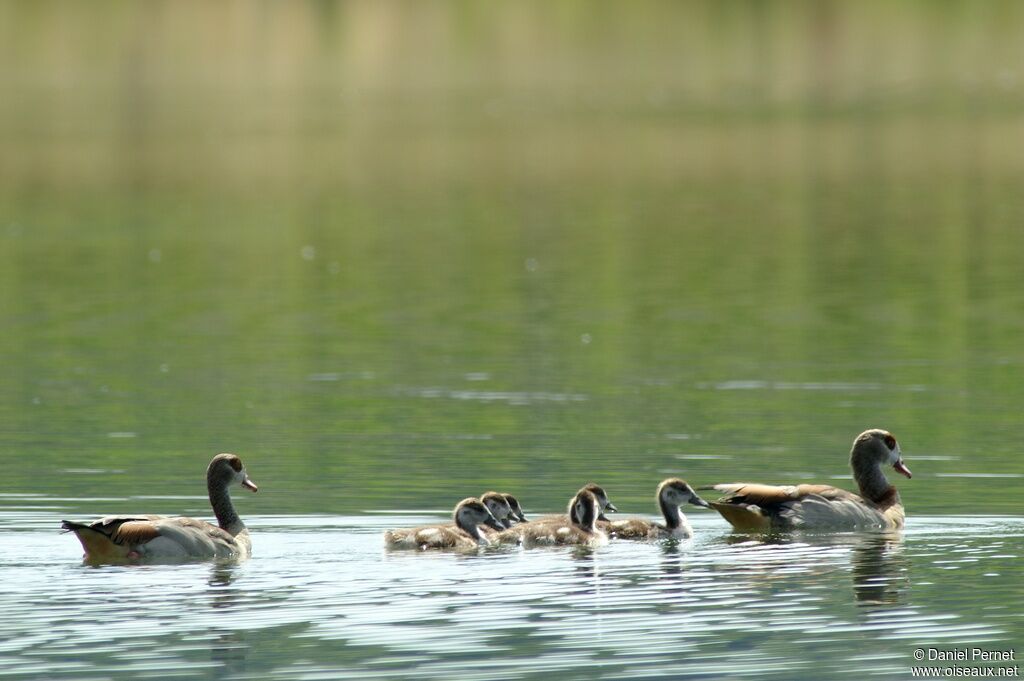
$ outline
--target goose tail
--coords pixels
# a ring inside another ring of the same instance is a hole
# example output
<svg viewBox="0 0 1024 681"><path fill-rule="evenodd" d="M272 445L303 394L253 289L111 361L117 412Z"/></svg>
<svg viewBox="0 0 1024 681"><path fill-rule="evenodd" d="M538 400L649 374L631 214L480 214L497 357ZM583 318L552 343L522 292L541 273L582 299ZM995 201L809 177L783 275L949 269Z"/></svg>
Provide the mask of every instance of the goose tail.
<svg viewBox="0 0 1024 681"><path fill-rule="evenodd" d="M752 505L740 505L713 501L708 504L737 530L746 531L762 531L771 528L771 520L762 511L759 507Z"/></svg>
<svg viewBox="0 0 1024 681"><path fill-rule="evenodd" d="M117 544L106 534L97 530L90 525L68 520L62 520L61 529L66 532L73 532L80 542L85 553L84 560L92 562L117 562L126 560L129 556L129 547Z"/></svg>
<svg viewBox="0 0 1024 681"><path fill-rule="evenodd" d="M77 532L84 529L89 529L89 525L69 520L62 520L61 527L62 531L67 532Z"/></svg>

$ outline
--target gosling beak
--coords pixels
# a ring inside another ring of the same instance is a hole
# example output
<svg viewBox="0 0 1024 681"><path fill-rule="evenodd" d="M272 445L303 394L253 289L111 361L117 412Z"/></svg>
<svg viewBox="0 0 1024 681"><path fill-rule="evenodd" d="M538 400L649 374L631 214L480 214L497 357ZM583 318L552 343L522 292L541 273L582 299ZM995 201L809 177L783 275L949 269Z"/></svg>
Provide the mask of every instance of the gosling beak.
<svg viewBox="0 0 1024 681"><path fill-rule="evenodd" d="M516 515L519 522L527 522L527 520L524 514L520 513Z"/></svg>
<svg viewBox="0 0 1024 681"><path fill-rule="evenodd" d="M909 479L912 477L912 474L903 461L901 457L893 466L896 471Z"/></svg>
<svg viewBox="0 0 1024 681"><path fill-rule="evenodd" d="M693 494L688 502L694 505L705 508L711 508L710 504L695 494Z"/></svg>
<svg viewBox="0 0 1024 681"><path fill-rule="evenodd" d="M599 521L610 522L608 518L602 513L599 513L597 517L598 522Z"/></svg>
<svg viewBox="0 0 1024 681"><path fill-rule="evenodd" d="M487 526L497 531L501 531L505 529L493 516L487 518L484 522Z"/></svg>
<svg viewBox="0 0 1024 681"><path fill-rule="evenodd" d="M511 519L508 516L500 521L502 527L505 529L511 528L513 524Z"/></svg>
<svg viewBox="0 0 1024 681"><path fill-rule="evenodd" d="M618 509L610 502L605 506L605 510L612 512L618 512Z"/></svg>
<svg viewBox="0 0 1024 681"><path fill-rule="evenodd" d="M241 484L244 487L250 490L254 493L258 492L258 487L250 478L246 477Z"/></svg>

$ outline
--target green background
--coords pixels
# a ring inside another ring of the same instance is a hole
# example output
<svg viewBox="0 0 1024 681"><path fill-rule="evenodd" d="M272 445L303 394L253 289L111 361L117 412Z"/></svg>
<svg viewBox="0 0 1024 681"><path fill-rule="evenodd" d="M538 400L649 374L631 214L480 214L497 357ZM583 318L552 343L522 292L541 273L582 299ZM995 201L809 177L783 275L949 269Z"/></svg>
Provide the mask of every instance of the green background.
<svg viewBox="0 0 1024 681"><path fill-rule="evenodd" d="M915 478L897 481L910 514L1018 514L1024 478L1020 457L1024 387L1024 7L1016 3L450 3L9 3L0 4L0 492L107 498L81 504L83 511L121 510L126 495L203 495L203 469L219 450L241 454L262 491L245 509L271 514L449 507L462 497L496 487L516 493L528 509L560 507L583 481L601 481L621 508L653 512L653 487L670 474L695 482L845 480L849 444L860 430L882 426L897 434ZM153 512L177 512L181 502L157 502Z"/></svg>

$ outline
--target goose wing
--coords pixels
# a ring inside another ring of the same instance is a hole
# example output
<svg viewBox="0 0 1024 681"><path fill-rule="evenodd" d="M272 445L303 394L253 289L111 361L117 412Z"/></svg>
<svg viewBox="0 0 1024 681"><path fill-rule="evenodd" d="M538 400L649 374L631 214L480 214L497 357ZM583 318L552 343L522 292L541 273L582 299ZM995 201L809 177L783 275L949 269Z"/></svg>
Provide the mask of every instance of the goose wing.
<svg viewBox="0 0 1024 681"><path fill-rule="evenodd" d="M229 557L239 554L239 544L235 537L223 529L208 522L188 517L163 518L153 522L153 529L157 535L146 544L146 555L193 557L209 558L214 557Z"/></svg>
<svg viewBox="0 0 1024 681"><path fill-rule="evenodd" d="M89 531L118 545L137 543L138 537L153 536L153 529L157 521L164 519L164 516L154 515L118 515L104 517L89 523L82 523L66 520L62 521L62 528L80 535L82 531Z"/></svg>
<svg viewBox="0 0 1024 681"><path fill-rule="evenodd" d="M126 560L137 546L160 535L155 529L155 523L163 519L161 515L123 515L121 516L106 516L90 523L83 523L66 520L62 522L62 529L75 533L85 551L86 559L99 562L111 561L116 562Z"/></svg>
<svg viewBox="0 0 1024 681"><path fill-rule="evenodd" d="M827 496L815 494L807 494L779 507L779 516L789 525L793 527L849 529L885 526L889 524L881 512L857 495L848 492L843 495Z"/></svg>
<svg viewBox="0 0 1024 681"><path fill-rule="evenodd" d="M388 530L384 535L385 546L392 549L463 548L477 547L476 541L463 531L454 526L441 525L443 526L424 526L408 529Z"/></svg>
<svg viewBox="0 0 1024 681"><path fill-rule="evenodd" d="M729 483L711 486L716 490L727 495L712 504L731 524L742 529L755 529L775 525L794 527L865 527L886 523L879 510L855 493L828 485L805 484L786 486L776 486L754 483Z"/></svg>
<svg viewBox="0 0 1024 681"><path fill-rule="evenodd" d="M598 522L599 528L604 530L611 536L623 539L646 539L655 527L655 524L645 519L639 518L627 518L627 519L612 521L605 526Z"/></svg>
<svg viewBox="0 0 1024 681"><path fill-rule="evenodd" d="M455 528L450 528L442 526L434 526L420 529L414 533L415 544L422 547L441 548L452 548L458 545L462 532Z"/></svg>
<svg viewBox="0 0 1024 681"><path fill-rule="evenodd" d="M129 552L136 552L139 556L163 558L198 558L227 557L239 554L239 545L235 538L228 532L208 522L186 517L169 517L157 515L126 515L122 516L107 516L88 524L64 521L61 527L76 533L90 558L98 560L104 558L123 559L129 557Z"/></svg>
<svg viewBox="0 0 1024 681"><path fill-rule="evenodd" d="M863 501L860 496L842 489L827 485L802 484L798 485L778 486L755 483L727 483L714 485L709 488L726 494L724 498L718 499L719 503L744 504L752 504L765 508L787 503L809 495L816 495L824 499L833 500L850 500Z"/></svg>

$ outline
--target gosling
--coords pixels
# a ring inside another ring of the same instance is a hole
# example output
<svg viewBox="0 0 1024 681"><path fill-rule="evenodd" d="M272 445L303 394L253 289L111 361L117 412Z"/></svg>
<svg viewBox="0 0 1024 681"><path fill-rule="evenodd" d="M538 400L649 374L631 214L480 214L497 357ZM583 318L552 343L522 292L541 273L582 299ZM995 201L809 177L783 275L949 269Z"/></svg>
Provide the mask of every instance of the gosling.
<svg viewBox="0 0 1024 681"><path fill-rule="evenodd" d="M512 512L512 516L516 522L523 523L528 521L524 514L520 503L517 498L510 494L503 494L504 498L509 505Z"/></svg>
<svg viewBox="0 0 1024 681"><path fill-rule="evenodd" d="M661 482L657 489L656 500L664 518L664 524L640 518L628 518L600 525L612 537L621 539L636 540L685 539L692 537L693 530L679 507L687 503L710 509L710 504L699 497L687 482L678 478L670 478Z"/></svg>
<svg viewBox="0 0 1024 681"><path fill-rule="evenodd" d="M498 522L500 526L499 530L506 529L512 527L513 521L516 517L510 502L506 499L510 497L515 501L514 497L502 493L491 491L483 493L479 499L488 509ZM497 531L485 525L479 528L485 536L490 537ZM457 526L453 523L448 523L441 526L447 528L456 528Z"/></svg>
<svg viewBox="0 0 1024 681"><path fill-rule="evenodd" d="M484 504L479 499L470 497L460 501L456 506L453 513L454 526L425 526L416 528L390 530L384 533L385 547L391 549L455 549L466 550L488 545L490 541L481 531L481 524L496 530L503 530L502 526Z"/></svg>
<svg viewBox="0 0 1024 681"><path fill-rule="evenodd" d="M493 491L488 491L483 494L480 499L504 529L511 527L515 518L513 510L510 503L506 498L505 494Z"/></svg>
<svg viewBox="0 0 1024 681"><path fill-rule="evenodd" d="M610 500L604 488L594 483L589 483L581 488L579 492L587 491L594 495L598 502L599 506L599 512L597 518L598 524L610 522L604 514L605 511L612 512L618 512L617 508ZM570 524L573 520L571 516L573 508L571 503L568 513L543 516L535 522L552 523L562 525Z"/></svg>
<svg viewBox="0 0 1024 681"><path fill-rule="evenodd" d="M596 527L597 518L600 513L600 502L590 490L582 489L570 501L568 511L565 517L570 518L569 522L561 523L543 519L537 521L522 523L500 533L495 537L495 541L502 543L521 543L524 547L566 545L601 546L608 543L608 535Z"/></svg>

